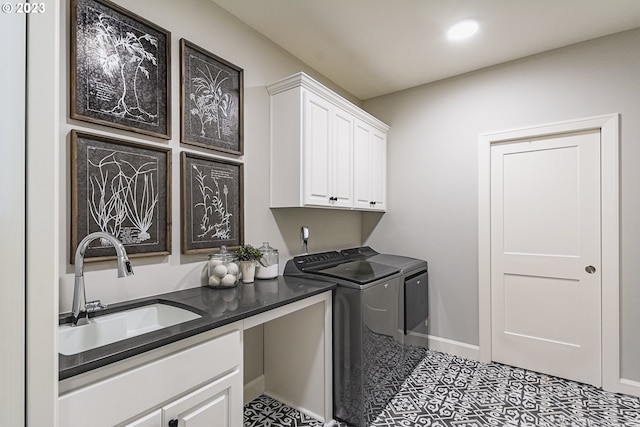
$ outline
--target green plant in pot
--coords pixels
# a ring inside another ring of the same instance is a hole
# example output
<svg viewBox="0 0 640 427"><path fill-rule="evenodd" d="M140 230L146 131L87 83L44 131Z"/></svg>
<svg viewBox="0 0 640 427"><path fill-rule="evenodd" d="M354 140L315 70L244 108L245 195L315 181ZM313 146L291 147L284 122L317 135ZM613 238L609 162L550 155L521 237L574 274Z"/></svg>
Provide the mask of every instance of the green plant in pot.
<svg viewBox="0 0 640 427"><path fill-rule="evenodd" d="M262 257L262 253L254 247L250 245L241 245L233 252L239 262L242 275L242 283L254 283L255 269L257 263Z"/></svg>

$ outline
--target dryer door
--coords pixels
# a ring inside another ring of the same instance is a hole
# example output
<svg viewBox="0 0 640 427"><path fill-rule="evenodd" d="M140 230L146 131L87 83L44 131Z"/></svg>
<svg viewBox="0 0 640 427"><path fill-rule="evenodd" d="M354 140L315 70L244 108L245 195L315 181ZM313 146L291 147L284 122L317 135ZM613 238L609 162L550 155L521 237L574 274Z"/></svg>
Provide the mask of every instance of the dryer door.
<svg viewBox="0 0 640 427"><path fill-rule="evenodd" d="M404 287L404 334L406 335L412 330L428 319L428 274L426 270L415 274L405 279Z"/></svg>

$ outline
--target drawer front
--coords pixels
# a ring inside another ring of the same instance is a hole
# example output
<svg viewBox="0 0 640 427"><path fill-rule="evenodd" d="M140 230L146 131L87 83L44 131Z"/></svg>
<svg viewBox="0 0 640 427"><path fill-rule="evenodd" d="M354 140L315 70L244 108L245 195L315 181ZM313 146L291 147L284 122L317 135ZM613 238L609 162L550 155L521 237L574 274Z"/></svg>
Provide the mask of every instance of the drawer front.
<svg viewBox="0 0 640 427"><path fill-rule="evenodd" d="M124 427L157 427L162 425L162 412L159 408L158 410L137 419L131 422L126 423Z"/></svg>

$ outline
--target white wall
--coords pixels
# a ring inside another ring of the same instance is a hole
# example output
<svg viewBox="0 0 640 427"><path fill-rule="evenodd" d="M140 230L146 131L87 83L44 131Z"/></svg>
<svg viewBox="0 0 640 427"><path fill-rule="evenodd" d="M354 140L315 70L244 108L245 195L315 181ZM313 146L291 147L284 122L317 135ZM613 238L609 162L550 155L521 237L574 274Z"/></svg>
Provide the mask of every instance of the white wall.
<svg viewBox="0 0 640 427"><path fill-rule="evenodd" d="M478 345L478 259L477 255L478 135L483 133L618 112L621 116L621 223L622 377L640 382L640 264L637 260L640 249L640 171L637 166L640 156L640 76L640 29L557 50L364 102L365 109L390 125L388 163L388 211L374 227L363 221L363 235L368 243L380 251L401 253L429 260L430 287L431 335L473 345Z"/></svg>
<svg viewBox="0 0 640 427"><path fill-rule="evenodd" d="M26 424L30 426L49 425L57 419L58 371L57 342L57 315L59 264L58 246L60 233L57 227L59 220L59 189L57 179L59 175L59 164L55 161L59 156L60 149L59 138L60 116L65 114L56 107L60 104L59 77L60 44L57 37L60 33L60 2L56 0L44 0L45 13L29 14L27 18L27 130L26 157L27 161L26 264L26 335L27 339L26 360L27 369L26 396L27 403Z"/></svg>
<svg viewBox="0 0 640 427"><path fill-rule="evenodd" d="M213 152L180 145L180 81L179 40L185 38L244 69L244 156L238 159L245 163L245 242L259 246L265 240L280 251L281 269L286 260L302 251L299 235L301 225L308 225L311 230L310 250L319 251L360 244L360 214L353 212L332 212L303 209L269 210L269 99L265 85L301 70L315 74L293 57L208 0L173 1L169 0L117 0L119 4L171 32L172 55L171 60L172 140L167 142L105 127L68 119L68 114L61 114L60 138L65 144L60 154L60 189L63 197L60 201L60 287L59 310L64 313L70 311L73 287L73 266L69 263L70 243L69 133L71 129L79 129L172 148L173 167L172 188L172 254L166 257L136 258L132 260L135 273L133 277L117 280L113 262L85 264L87 298L110 303L192 287L199 286L200 274L206 255L186 256L180 254L180 151L187 150L217 155ZM68 30L61 34L62 40L60 90L60 111L68 112ZM67 28L69 4L63 7L62 28Z"/></svg>
<svg viewBox="0 0 640 427"><path fill-rule="evenodd" d="M6 15L0 19L0 51L3 55L5 64L12 64L0 68L0 91L3 95L0 100L0 128L2 132L2 141L0 147L0 192L0 268L3 273L3 287L0 303L0 333L3 348L0 354L0 406L0 425L24 425L25 402L24 398L25 384L25 324L16 320L25 318L25 154L26 146L25 123L26 103L24 97L25 92L26 56L26 15L20 15Z"/></svg>

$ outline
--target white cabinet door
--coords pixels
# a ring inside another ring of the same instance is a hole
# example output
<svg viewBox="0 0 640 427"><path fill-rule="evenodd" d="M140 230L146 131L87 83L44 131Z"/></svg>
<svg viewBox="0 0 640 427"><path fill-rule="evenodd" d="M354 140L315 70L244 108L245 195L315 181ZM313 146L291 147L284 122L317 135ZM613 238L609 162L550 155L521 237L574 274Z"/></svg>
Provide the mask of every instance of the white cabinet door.
<svg viewBox="0 0 640 427"><path fill-rule="evenodd" d="M305 93L304 108L304 135L303 140L304 162L304 205L330 206L331 193L331 145L332 133L331 125L332 105L322 98L311 93Z"/></svg>
<svg viewBox="0 0 640 427"><path fill-rule="evenodd" d="M372 128L364 122L357 121L355 126L354 145L354 207L360 209L369 209L371 206L371 189L372 185L371 178L371 162L370 157L371 151Z"/></svg>
<svg viewBox="0 0 640 427"><path fill-rule="evenodd" d="M332 143L332 167L331 171L332 185L332 206L343 207L353 207L353 137L354 119L352 115L342 110L336 108L333 113L334 135Z"/></svg>
<svg viewBox="0 0 640 427"><path fill-rule="evenodd" d="M303 143L304 157L304 205L347 207L353 207L352 170L353 142L353 115L343 111L321 97L309 92L305 92L304 99L304 139Z"/></svg>
<svg viewBox="0 0 640 427"><path fill-rule="evenodd" d="M386 134L375 129L373 129L370 158L371 172L371 201L373 204L372 209L379 211L386 211Z"/></svg>
<svg viewBox="0 0 640 427"><path fill-rule="evenodd" d="M243 414L242 403L242 383L239 368L231 372L199 389L163 407L163 426L172 427L241 427Z"/></svg>
<svg viewBox="0 0 640 427"><path fill-rule="evenodd" d="M361 121L357 121L355 125L354 148L354 207L360 209L382 211L386 210L386 134Z"/></svg>

